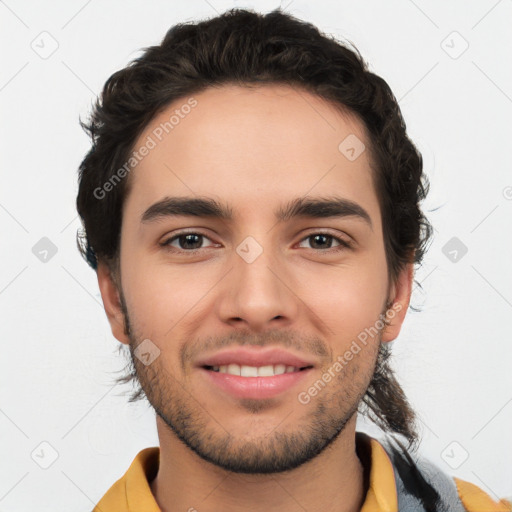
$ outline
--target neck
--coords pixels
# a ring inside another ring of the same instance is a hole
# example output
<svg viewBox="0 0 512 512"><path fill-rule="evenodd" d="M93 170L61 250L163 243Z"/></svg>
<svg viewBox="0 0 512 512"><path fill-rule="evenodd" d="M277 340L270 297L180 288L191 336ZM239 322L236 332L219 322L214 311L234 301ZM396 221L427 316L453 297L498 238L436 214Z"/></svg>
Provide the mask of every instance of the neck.
<svg viewBox="0 0 512 512"><path fill-rule="evenodd" d="M218 510L260 512L279 512L297 510L332 512L359 512L364 501L368 485L364 467L356 453L355 432L355 414L335 441L314 459L291 471L271 474L239 474L228 472L202 459L182 443L157 416L157 425L160 442L160 463L157 475L150 485L153 494L162 512L172 512L179 510L213 512Z"/></svg>

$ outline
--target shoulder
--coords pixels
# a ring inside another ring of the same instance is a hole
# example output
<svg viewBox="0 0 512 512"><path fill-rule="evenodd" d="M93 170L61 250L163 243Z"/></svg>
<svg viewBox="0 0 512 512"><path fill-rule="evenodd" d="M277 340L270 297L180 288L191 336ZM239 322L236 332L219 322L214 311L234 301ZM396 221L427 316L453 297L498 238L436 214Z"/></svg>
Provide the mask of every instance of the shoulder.
<svg viewBox="0 0 512 512"><path fill-rule="evenodd" d="M419 457L417 464L422 474L434 487L449 506L448 510L458 510L462 507L467 512L512 512L512 503L504 498L497 501L482 489L476 485L472 483L453 476L442 470L439 466L429 459L425 457Z"/></svg>
<svg viewBox="0 0 512 512"><path fill-rule="evenodd" d="M441 492L447 496L450 494L448 490L451 486L456 492L459 500L466 512L512 512L512 503L506 499L502 499L497 501L482 489L476 485L472 483L453 476L443 470L429 459L421 457L419 462L419 466L429 482L433 483Z"/></svg>
<svg viewBox="0 0 512 512"><path fill-rule="evenodd" d="M420 454L414 454L414 460L406 448L395 438L387 438L381 441L392 461L396 481L399 510L412 510L437 509L439 505L442 510L453 512L512 512L512 502L507 499L494 499L482 489L472 483L453 476L443 470L430 459ZM425 500L429 502L429 506L425 506Z"/></svg>
<svg viewBox="0 0 512 512"><path fill-rule="evenodd" d="M125 477L123 476L112 485L96 505L92 512L105 512L109 511L124 512L129 512L128 503L126 497L126 488Z"/></svg>
<svg viewBox="0 0 512 512"><path fill-rule="evenodd" d="M92 512L128 512L135 509L147 512L155 512L160 510L152 494L149 483L156 475L159 465L159 456L160 452L159 447L150 447L142 450L136 455L126 473L115 482L97 504Z"/></svg>
<svg viewBox="0 0 512 512"><path fill-rule="evenodd" d="M480 512L484 511L493 512L512 512L512 502L503 498L496 502L492 497L476 485L470 482L454 477L453 477L459 496L465 508L469 512Z"/></svg>

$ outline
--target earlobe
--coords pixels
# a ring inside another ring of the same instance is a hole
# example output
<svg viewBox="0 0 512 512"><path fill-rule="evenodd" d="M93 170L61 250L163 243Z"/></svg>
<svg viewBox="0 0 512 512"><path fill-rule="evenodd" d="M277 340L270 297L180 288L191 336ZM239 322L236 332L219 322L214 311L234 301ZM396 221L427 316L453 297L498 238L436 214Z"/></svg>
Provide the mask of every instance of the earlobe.
<svg viewBox="0 0 512 512"><path fill-rule="evenodd" d="M98 262L97 271L97 277L105 311L110 324L113 336L122 343L129 345L129 338L125 328L125 324L124 313L121 304L119 291L108 265L104 262Z"/></svg>
<svg viewBox="0 0 512 512"><path fill-rule="evenodd" d="M388 324L383 331L381 341L384 342L390 342L396 339L399 334L409 306L414 275L414 264L409 262L400 273L397 280L393 285L393 289L391 294L392 304L386 313Z"/></svg>

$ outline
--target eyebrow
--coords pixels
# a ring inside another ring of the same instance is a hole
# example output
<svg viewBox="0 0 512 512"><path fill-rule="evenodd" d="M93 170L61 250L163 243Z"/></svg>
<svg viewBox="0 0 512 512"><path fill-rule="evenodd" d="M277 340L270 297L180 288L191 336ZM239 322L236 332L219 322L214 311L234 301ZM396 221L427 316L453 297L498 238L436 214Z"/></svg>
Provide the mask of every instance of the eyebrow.
<svg viewBox="0 0 512 512"><path fill-rule="evenodd" d="M326 197L300 198L292 200L274 212L277 221L284 222L293 218L304 217L314 218L353 217L365 221L373 231L373 227L371 217L363 207L351 200L335 196ZM233 212L231 207L210 198L176 197L166 197L152 205L142 214L141 223L147 223L168 217L181 216L189 216L220 219L227 221L233 221Z"/></svg>

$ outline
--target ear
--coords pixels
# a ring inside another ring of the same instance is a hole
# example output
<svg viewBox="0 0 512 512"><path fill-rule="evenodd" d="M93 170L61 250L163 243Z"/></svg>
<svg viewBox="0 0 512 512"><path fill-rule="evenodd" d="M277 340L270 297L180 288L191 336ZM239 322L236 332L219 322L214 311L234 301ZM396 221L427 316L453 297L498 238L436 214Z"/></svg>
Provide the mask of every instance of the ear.
<svg viewBox="0 0 512 512"><path fill-rule="evenodd" d="M122 343L129 345L129 339L128 334L125 329L125 321L118 289L109 267L105 262L98 262L97 271L97 277L105 311L110 324L113 336Z"/></svg>
<svg viewBox="0 0 512 512"><path fill-rule="evenodd" d="M390 295L392 302L392 306L387 312L387 316L389 324L383 331L381 341L386 342L392 341L398 337L409 306L412 289L414 270L414 264L409 262L400 273L395 283L393 283Z"/></svg>

